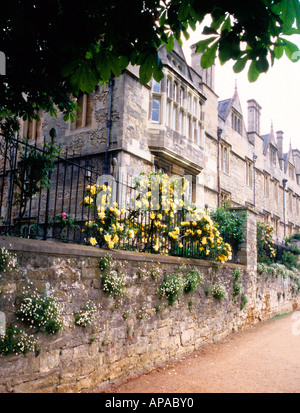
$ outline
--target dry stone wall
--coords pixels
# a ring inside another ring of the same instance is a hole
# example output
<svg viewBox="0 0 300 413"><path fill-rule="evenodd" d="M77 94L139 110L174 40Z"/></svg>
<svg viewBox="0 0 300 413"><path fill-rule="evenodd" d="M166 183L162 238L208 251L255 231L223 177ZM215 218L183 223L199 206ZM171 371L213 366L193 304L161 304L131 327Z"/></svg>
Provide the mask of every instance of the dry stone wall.
<svg viewBox="0 0 300 413"><path fill-rule="evenodd" d="M34 333L41 351L37 356L32 352L16 355L0 356L0 392L91 392L104 387L109 383L159 366L175 358L190 353L206 344L219 341L231 333L278 314L298 309L299 299L291 290L292 281L288 278L260 275L243 265L215 263L197 260L132 253L124 251L111 251L112 260L126 276L126 296L117 298L107 296L102 290L101 277L103 273L99 267L99 259L104 257L107 252L96 248L32 240L1 238L1 244L17 254L17 267L9 273L0 275L0 311L5 313L7 323L15 323L23 328L22 322L15 318L22 289L30 281L35 288L57 297L62 306L65 326L62 332L51 335ZM192 294L183 294L171 307L165 297L156 294L164 276L173 272L182 266L197 268L203 276L202 285ZM88 300L100 305L96 324L84 328L74 325L74 315ZM227 296L220 301L208 293L214 283L224 284ZM247 301L243 302L241 294L235 296L233 292L234 281L233 272L237 269L241 275L239 281L243 286L243 294ZM160 272L156 277L151 274L151 270L159 268Z"/></svg>

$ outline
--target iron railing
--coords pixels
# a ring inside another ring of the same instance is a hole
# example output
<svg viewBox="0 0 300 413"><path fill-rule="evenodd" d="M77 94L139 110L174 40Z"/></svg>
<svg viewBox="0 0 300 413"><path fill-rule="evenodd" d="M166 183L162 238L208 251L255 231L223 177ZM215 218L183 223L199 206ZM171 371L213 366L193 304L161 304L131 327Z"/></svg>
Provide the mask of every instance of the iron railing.
<svg viewBox="0 0 300 413"><path fill-rule="evenodd" d="M123 177L121 181L110 176L103 175L103 169L104 161L103 157L93 155L82 157L73 153L64 152L64 156L55 154L52 167L47 170L43 177L44 185L38 179L42 175L33 169L38 167L32 162L32 154L46 155L47 143L45 139L39 146L36 141L34 145L17 137L0 141L0 235L82 244L86 243L87 237L93 235L93 230L88 234L86 223L95 219L97 211L84 206L85 191L88 185L93 185L98 182L110 185L115 196L115 201L120 205L126 206L133 199L137 199L138 195L136 188L128 177ZM124 238L116 244L114 248L156 253L151 237L145 242L141 236L136 235L132 238ZM166 246L172 255L177 255L196 258L203 258L198 248L191 243L185 244L183 241L183 248L175 247L170 240L166 240ZM152 222L147 211L135 216L135 226L142 225L154 234L156 229L150 228ZM184 218L182 210L175 214L173 225L178 225ZM124 221L130 220L133 212L126 209ZM104 242L100 247L104 248L108 246Z"/></svg>
<svg viewBox="0 0 300 413"><path fill-rule="evenodd" d="M102 173L101 164L91 157L79 157L64 151L64 157L56 155L52 157L53 163L51 168L40 171L45 166L38 162L32 162L33 157L40 161L48 148L46 140L38 147L37 142L33 145L17 137L3 140L0 145L0 234L20 237L80 243L84 243L82 232L84 222L89 219L90 212L81 206L86 186L95 182ZM41 175L43 181L41 185Z"/></svg>

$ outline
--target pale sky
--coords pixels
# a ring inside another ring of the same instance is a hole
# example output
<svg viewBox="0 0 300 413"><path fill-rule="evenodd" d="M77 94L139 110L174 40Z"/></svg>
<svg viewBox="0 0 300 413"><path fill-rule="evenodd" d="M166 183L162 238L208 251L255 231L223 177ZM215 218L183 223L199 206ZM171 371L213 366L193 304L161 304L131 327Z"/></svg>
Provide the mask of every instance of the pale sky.
<svg viewBox="0 0 300 413"><path fill-rule="evenodd" d="M259 79L254 83L250 83L247 78L247 67L239 74L234 73L232 67L234 62L230 61L221 67L217 60L216 69L215 90L221 100L233 97L235 82L237 80L238 92L243 110L243 115L247 126L247 100L254 99L259 103L262 108L261 113L261 135L269 133L272 120L275 132L281 129L284 133L284 151L288 150L290 140L293 148L300 148L300 62L292 62L284 55L281 60L276 60L274 66L269 68L268 72L260 75ZM200 28L199 31L193 32L189 40L185 42L183 49L188 63L190 63L190 55L189 46L202 39ZM297 44L300 49L300 36L294 36L290 40Z"/></svg>

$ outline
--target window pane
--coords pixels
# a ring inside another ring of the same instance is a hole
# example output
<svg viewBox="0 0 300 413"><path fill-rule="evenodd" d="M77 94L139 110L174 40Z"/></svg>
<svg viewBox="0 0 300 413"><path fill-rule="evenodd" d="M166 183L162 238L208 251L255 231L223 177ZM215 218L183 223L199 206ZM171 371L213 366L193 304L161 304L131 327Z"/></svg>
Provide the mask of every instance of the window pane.
<svg viewBox="0 0 300 413"><path fill-rule="evenodd" d="M160 108L160 100L156 98L154 98L152 102L152 121L159 122Z"/></svg>
<svg viewBox="0 0 300 413"><path fill-rule="evenodd" d="M168 77L167 79L167 96L170 97L171 97L171 81Z"/></svg>
<svg viewBox="0 0 300 413"><path fill-rule="evenodd" d="M161 87L160 82L158 82L153 79L153 84L152 86L153 92L158 93L160 93L161 89Z"/></svg>
<svg viewBox="0 0 300 413"><path fill-rule="evenodd" d="M180 88L180 105L183 106L183 90L184 89Z"/></svg>

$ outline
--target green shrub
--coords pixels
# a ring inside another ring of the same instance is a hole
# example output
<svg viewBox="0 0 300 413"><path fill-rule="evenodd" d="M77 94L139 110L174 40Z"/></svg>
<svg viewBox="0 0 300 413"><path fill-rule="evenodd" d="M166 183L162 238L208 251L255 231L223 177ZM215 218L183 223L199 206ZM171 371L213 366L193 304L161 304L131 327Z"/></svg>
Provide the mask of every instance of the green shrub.
<svg viewBox="0 0 300 413"><path fill-rule="evenodd" d="M294 268L299 269L300 269L300 266L297 261L297 256L292 253L293 252L288 251L284 251L284 252L281 258L280 263L286 266L288 269L293 270Z"/></svg>
<svg viewBox="0 0 300 413"><path fill-rule="evenodd" d="M216 225L224 241L230 244L235 253L240 249L241 245L245 240L245 235L244 224L246 220L246 211L241 211L237 212L232 210L220 207L211 213L211 218Z"/></svg>

